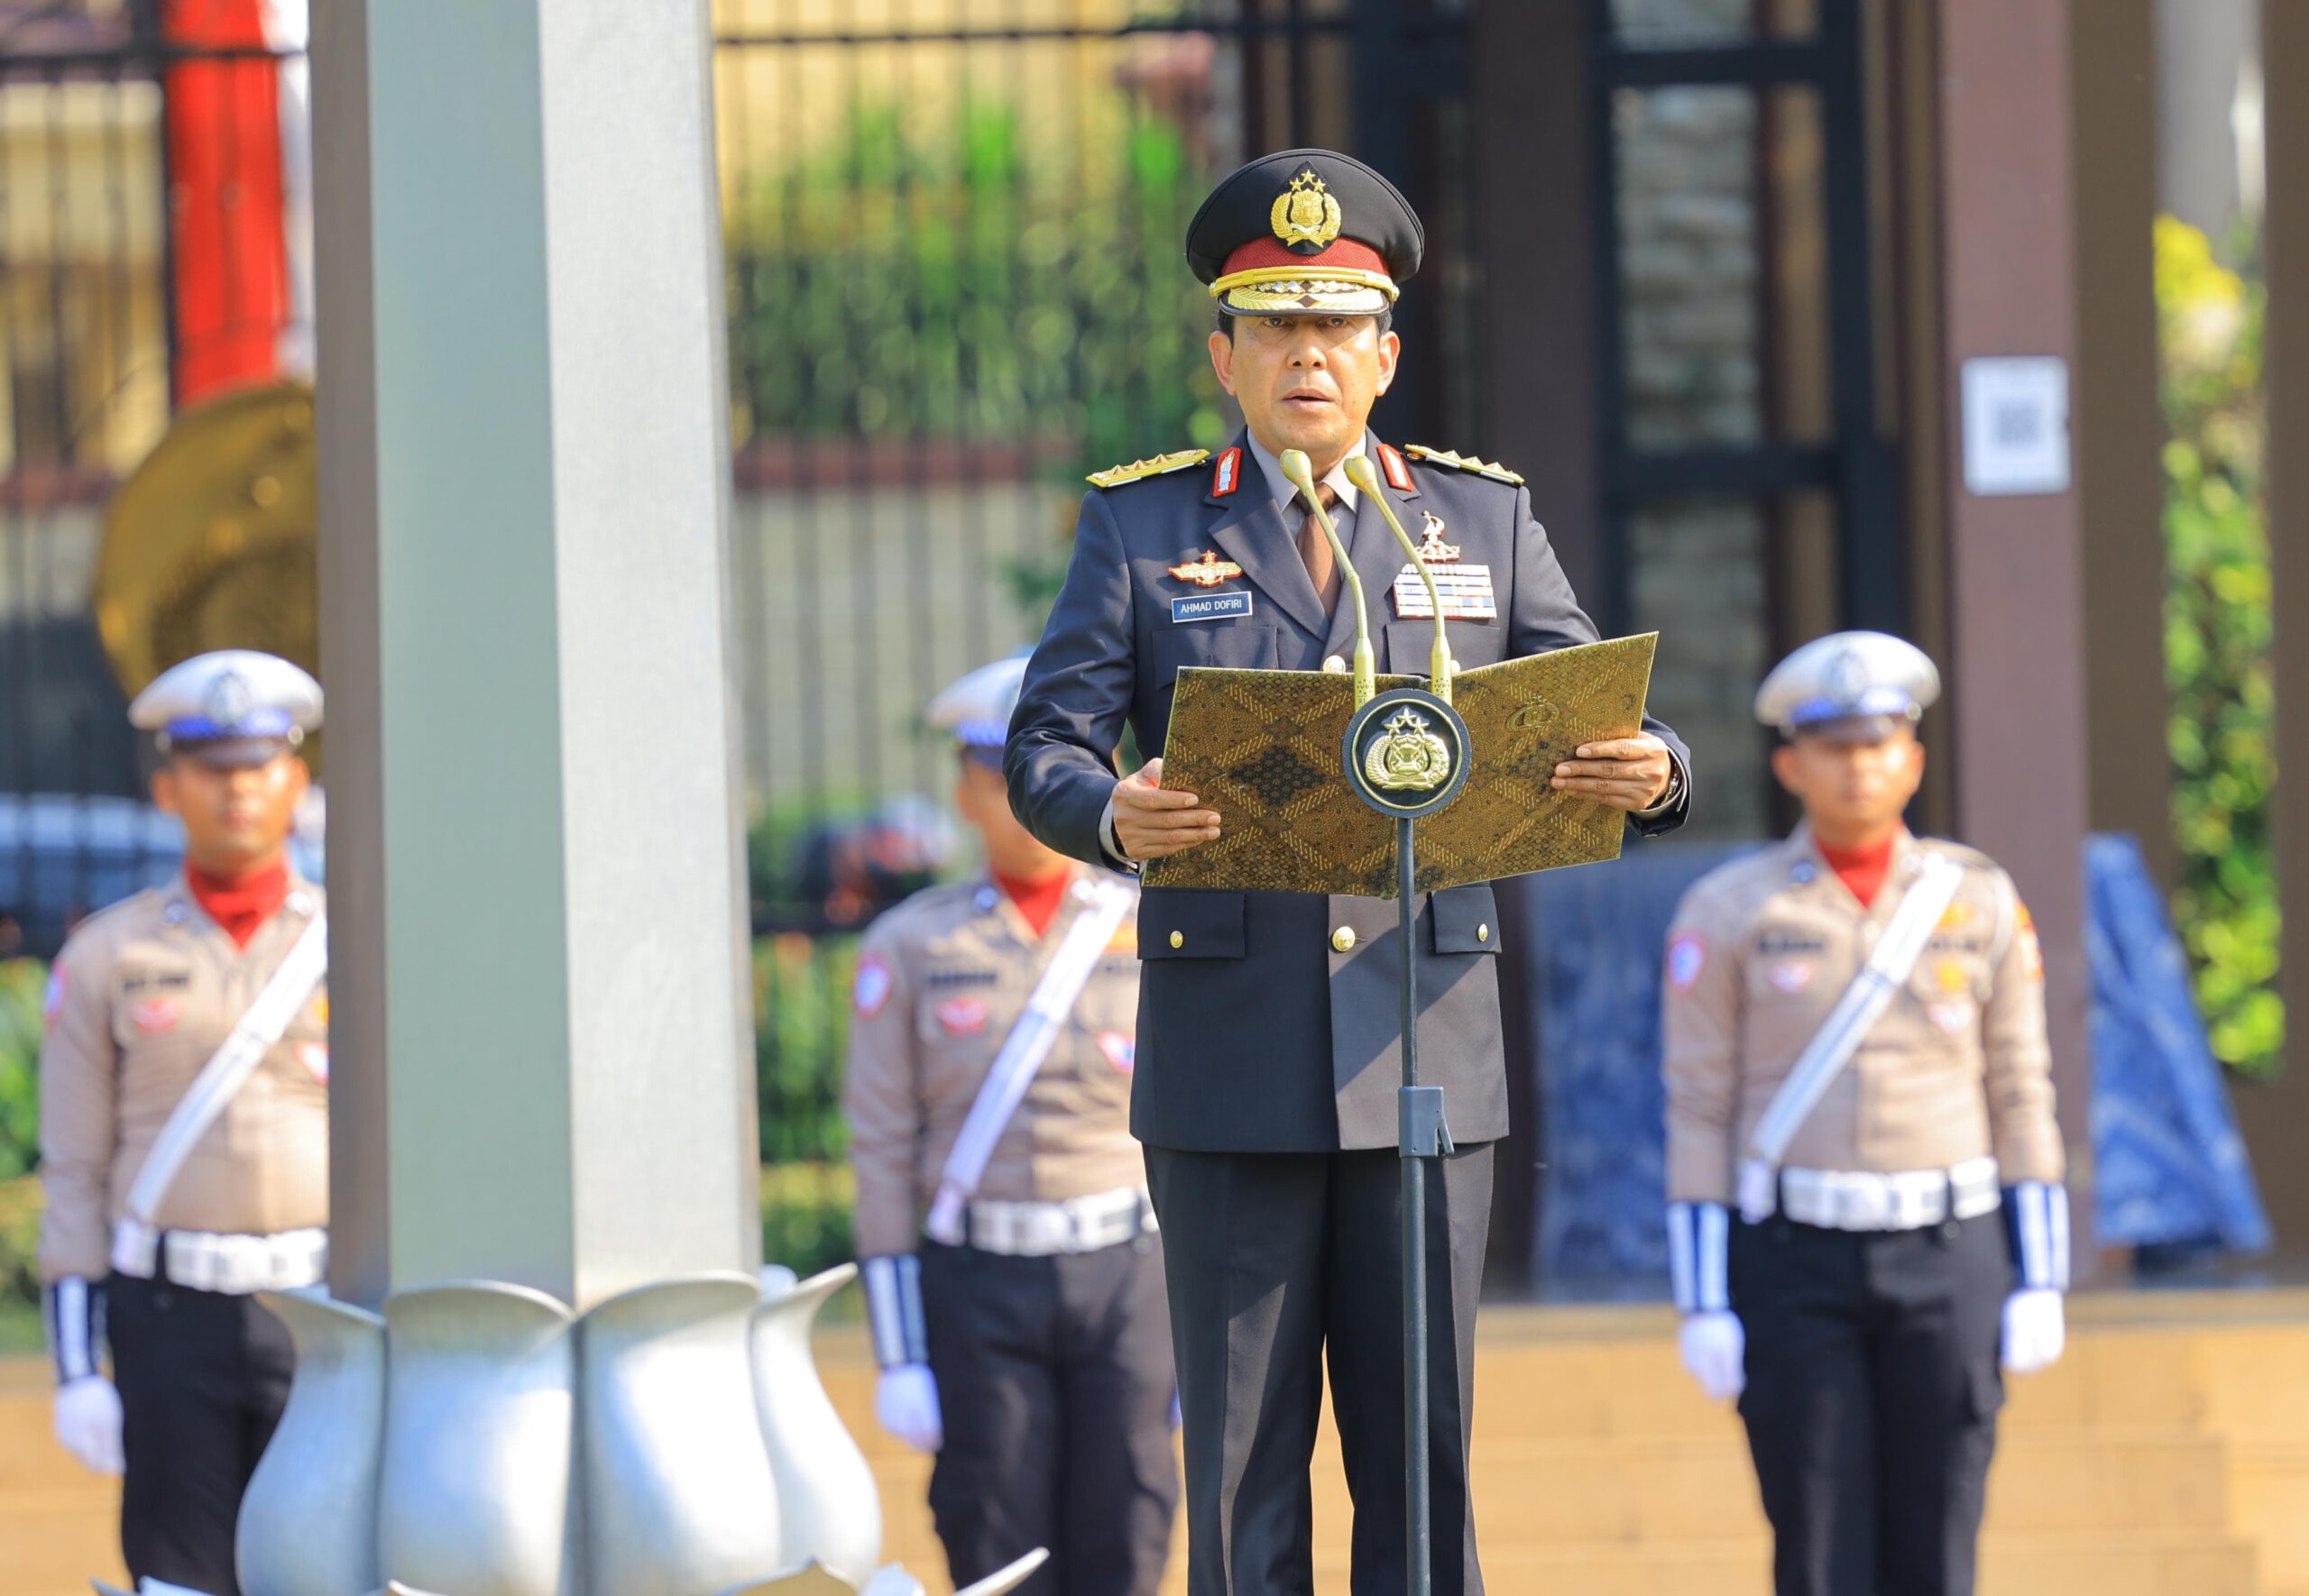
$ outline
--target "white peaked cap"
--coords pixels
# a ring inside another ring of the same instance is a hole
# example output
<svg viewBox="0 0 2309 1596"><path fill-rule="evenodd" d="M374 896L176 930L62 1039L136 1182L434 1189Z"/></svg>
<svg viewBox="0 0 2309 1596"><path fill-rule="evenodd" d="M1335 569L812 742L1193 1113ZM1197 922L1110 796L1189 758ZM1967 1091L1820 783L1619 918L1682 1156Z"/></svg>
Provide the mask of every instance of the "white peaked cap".
<svg viewBox="0 0 2309 1596"><path fill-rule="evenodd" d="M293 742L322 723L323 694L319 683L303 669L280 656L252 650L224 650L200 655L170 667L139 693L130 706L130 720L135 728L159 733L167 744L271 738Z"/></svg>
<svg viewBox="0 0 2309 1596"><path fill-rule="evenodd" d="M1874 631L1846 631L1824 637L1798 647L1771 672L1757 693L1754 710L1759 720L1789 733L1826 721L1856 718L1897 717L1913 722L1941 693L1941 681L1936 665L1923 651L1901 638Z"/></svg>
<svg viewBox="0 0 2309 1596"><path fill-rule="evenodd" d="M949 732L965 747L998 749L1006 744L1010 720L1019 698L1028 656L1023 653L975 669L949 685L932 701L925 716L931 728Z"/></svg>

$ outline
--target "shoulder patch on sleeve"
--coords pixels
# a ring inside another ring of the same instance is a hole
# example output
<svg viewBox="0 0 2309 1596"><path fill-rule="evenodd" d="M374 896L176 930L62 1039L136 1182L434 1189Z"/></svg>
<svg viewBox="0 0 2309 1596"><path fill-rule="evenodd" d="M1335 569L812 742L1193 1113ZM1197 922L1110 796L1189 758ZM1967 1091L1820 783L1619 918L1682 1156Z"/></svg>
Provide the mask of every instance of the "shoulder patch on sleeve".
<svg viewBox="0 0 2309 1596"><path fill-rule="evenodd" d="M1697 931L1685 930L1672 937L1668 946L1666 973L1671 989L1678 994L1689 993L1705 969L1708 950L1706 938Z"/></svg>
<svg viewBox="0 0 2309 1596"><path fill-rule="evenodd" d="M44 1023L47 1027L53 1028L64 1007L69 987L69 977L60 961L51 967L46 986L43 1005Z"/></svg>
<svg viewBox="0 0 2309 1596"><path fill-rule="evenodd" d="M887 959L879 953L866 953L859 960L853 982L853 1008L860 1018L871 1019L880 1012L889 997L894 983L894 975Z"/></svg>
<svg viewBox="0 0 2309 1596"><path fill-rule="evenodd" d="M1114 466L1089 474L1086 481L1103 491L1139 480L1187 469L1199 464L1210 457L1210 451L1202 449L1190 449L1173 452Z"/></svg>
<svg viewBox="0 0 2309 1596"><path fill-rule="evenodd" d="M1476 457L1460 455L1455 452L1421 445L1406 445L1402 452L1407 456L1431 465L1446 467L1486 477L1510 485L1522 486L1525 481L1521 475L1496 463L1486 463Z"/></svg>
<svg viewBox="0 0 2309 1596"><path fill-rule="evenodd" d="M2032 981L2042 982L2045 977L2045 964L2041 942L2033 917L2027 906L2016 894L2014 901L2014 936L2021 950L2024 973Z"/></svg>

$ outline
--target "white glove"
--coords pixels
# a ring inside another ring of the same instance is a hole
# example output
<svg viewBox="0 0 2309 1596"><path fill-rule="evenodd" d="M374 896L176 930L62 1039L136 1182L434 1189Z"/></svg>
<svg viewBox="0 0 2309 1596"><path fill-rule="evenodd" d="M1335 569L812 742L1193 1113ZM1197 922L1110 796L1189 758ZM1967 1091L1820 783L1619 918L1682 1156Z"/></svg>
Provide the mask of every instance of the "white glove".
<svg viewBox="0 0 2309 1596"><path fill-rule="evenodd" d="M2005 1371L2025 1375L2049 1367L2060 1358L2065 1346L2065 1315L2062 1293L2051 1289L2028 1289L2012 1292L2004 1304L2002 1316L2001 1361Z"/></svg>
<svg viewBox="0 0 2309 1596"><path fill-rule="evenodd" d="M936 1381L929 1367L920 1364L902 1364L884 1371L879 1382L876 1405L878 1419L886 1431L915 1451L935 1454L943 1445L943 1428Z"/></svg>
<svg viewBox="0 0 2309 1596"><path fill-rule="evenodd" d="M53 1408L54 1430L59 1442L85 1466L96 1473L116 1476L124 1472L122 1410L119 1397L111 1381L99 1375L88 1375L65 1382L57 1389Z"/></svg>
<svg viewBox="0 0 2309 1596"><path fill-rule="evenodd" d="M1744 1389L1744 1330L1736 1315L1726 1310L1694 1313L1684 1317L1679 1335L1679 1350L1684 1365L1711 1399L1722 1401L1737 1398Z"/></svg>

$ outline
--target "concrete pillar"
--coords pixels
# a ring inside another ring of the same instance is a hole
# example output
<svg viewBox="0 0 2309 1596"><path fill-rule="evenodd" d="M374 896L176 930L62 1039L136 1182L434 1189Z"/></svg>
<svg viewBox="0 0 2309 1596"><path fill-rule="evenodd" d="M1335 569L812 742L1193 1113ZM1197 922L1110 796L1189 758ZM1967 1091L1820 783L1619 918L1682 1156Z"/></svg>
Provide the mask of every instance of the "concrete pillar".
<svg viewBox="0 0 2309 1596"><path fill-rule="evenodd" d="M2309 1133L2309 6L2274 3L2262 8L2262 57L2268 69L2266 239L2268 306L2266 338L2268 509L2274 580L2277 777L2275 831L2285 937L2281 977L2290 1036L2284 1071L2273 1085L2237 1088L2238 1114L2279 1246L2290 1252L2309 1251L2309 1162L2300 1155L2304 1133Z"/></svg>
<svg viewBox="0 0 2309 1596"><path fill-rule="evenodd" d="M625 1288L703 1269L750 1268L759 1251L750 1045L724 580L728 472L720 227L711 146L710 37L702 0L332 0L314 18L325 678L331 696L334 1292L373 1303L389 1289L471 1277L532 1286L582 1308Z"/></svg>
<svg viewBox="0 0 2309 1596"><path fill-rule="evenodd" d="M2077 337L2074 160L2071 141L2069 0L1945 0L1937 31L1943 317L1940 362L1947 480L1946 544L1952 644L1947 660L1957 834L2010 869L2043 931L2060 1124L2068 1150L2080 1265L2091 1260L2090 1067L2081 843L2088 823L2089 764L2081 500L2076 489L1987 495L1968 491L1961 397L1964 362L1978 356L2052 356L2066 362L2076 391Z"/></svg>
<svg viewBox="0 0 2309 1596"><path fill-rule="evenodd" d="M1480 221L1484 280L1503 309L1487 320L1478 431L1461 449L1509 463L1529 480L1533 506L1576 591L1608 633L1625 620L1605 612L1607 561L1602 547L1596 405L1597 355L1593 144L1588 73L1592 8L1586 0L1524 0L1524 4L1478 5L1470 20L1471 104L1484 122L1469 142L1485 164L1477 191L1522 195L1519 204L1483 207ZM1531 1289L1545 1136L1541 1023L1537 1003L1545 917L1534 883L1521 877L1499 885L1500 912L1507 923L1527 929L1509 945L1520 967L1501 983L1513 1134L1497 1158L1488 1284L1509 1296Z"/></svg>
<svg viewBox="0 0 2309 1596"><path fill-rule="evenodd" d="M2169 889L2176 875L2169 762L2160 757L2168 707L2162 648L2165 557L2161 454L2166 431L2158 399L2152 226L2157 206L2157 40L2153 0L2098 0L2071 10L2076 258L2092 265L2075 276L2077 338L2073 407L2079 516L2084 547L2084 608L2090 745L2090 820L2094 830L2127 832L2138 838L2152 873Z"/></svg>

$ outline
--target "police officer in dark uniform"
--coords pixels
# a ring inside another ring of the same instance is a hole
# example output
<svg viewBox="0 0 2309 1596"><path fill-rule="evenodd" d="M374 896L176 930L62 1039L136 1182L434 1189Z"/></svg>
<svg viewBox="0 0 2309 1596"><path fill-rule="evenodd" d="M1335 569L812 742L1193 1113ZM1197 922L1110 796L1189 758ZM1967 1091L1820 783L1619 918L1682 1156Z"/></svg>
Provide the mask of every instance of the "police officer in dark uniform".
<svg viewBox="0 0 2309 1596"><path fill-rule="evenodd" d="M1250 162L1220 183L1190 225L1187 259L1222 313L1210 346L1219 380L1240 402L1247 425L1217 457L1189 450L1099 473L1082 506L1067 582L1028 671L1006 757L1011 803L1032 831L1075 858L1136 863L1210 840L1224 819L1161 784L1160 760L1118 782L1113 757L1127 725L1148 751L1163 748L1176 673L1183 665L1343 670L1357 619L1328 545L1279 469L1283 451L1302 449L1374 605L1382 671L1422 673L1433 634L1410 593L1392 597L1403 556L1379 512L1361 509L1341 463L1368 455L1400 517L1458 568L1448 609L1455 653L1469 668L1596 640L1513 472L1440 450L1385 445L1368 434L1369 408L1394 379L1401 344L1387 323L1399 287L1420 265L1422 229L1404 197L1369 167L1327 150L1291 150ZM1400 949L1396 905L1374 898L1153 888L1141 902L1142 993L1132 1114L1169 1253L1168 1283L1185 1427L1191 1589L1197 1596L1312 1590L1310 1465L1327 1359L1355 1516L1352 1590L1399 1596L1406 1579L1397 1133ZM1482 1589L1467 1491L1473 1325L1491 1196L1493 1144L1509 1131L1495 970L1503 939L1490 886L1434 892L1420 906L1414 935L1425 1079L1442 1086L1455 1154L1434 1171L1429 1198L1434 1401L1430 1437L1436 1545L1435 1591L1453 1596ZM1688 804L1687 754L1663 726L1585 749L1559 768L1557 785L1625 811L1646 835L1679 825Z"/></svg>

